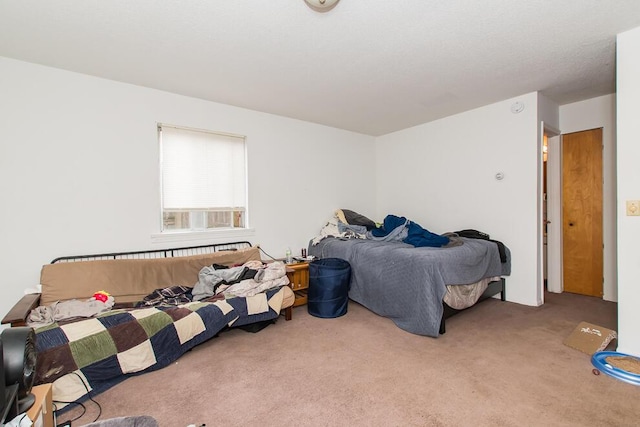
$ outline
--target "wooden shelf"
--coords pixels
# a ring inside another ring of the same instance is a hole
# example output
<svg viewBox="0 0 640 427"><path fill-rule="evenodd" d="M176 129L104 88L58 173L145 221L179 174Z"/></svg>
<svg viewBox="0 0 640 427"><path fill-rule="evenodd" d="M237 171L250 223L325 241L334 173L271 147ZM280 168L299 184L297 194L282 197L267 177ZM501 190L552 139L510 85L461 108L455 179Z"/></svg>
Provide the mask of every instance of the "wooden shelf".
<svg viewBox="0 0 640 427"><path fill-rule="evenodd" d="M308 289L303 289L305 290L299 290L294 292L295 294L295 298L294 307L307 304L308 300L307 293L308 293Z"/></svg>

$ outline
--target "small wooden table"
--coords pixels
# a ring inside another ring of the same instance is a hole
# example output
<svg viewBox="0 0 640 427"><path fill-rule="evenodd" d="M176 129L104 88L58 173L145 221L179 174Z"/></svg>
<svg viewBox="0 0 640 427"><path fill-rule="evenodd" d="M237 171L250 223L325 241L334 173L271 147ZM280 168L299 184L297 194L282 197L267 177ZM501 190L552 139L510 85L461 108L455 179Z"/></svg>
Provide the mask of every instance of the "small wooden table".
<svg viewBox="0 0 640 427"><path fill-rule="evenodd" d="M295 297L294 307L307 304L307 296L309 281L309 262L304 261L303 261L286 264L287 270L287 275L289 279L291 288L294 291Z"/></svg>
<svg viewBox="0 0 640 427"><path fill-rule="evenodd" d="M50 427L54 427L54 422L52 398L52 384L48 383L32 387L31 391L34 395L36 400L32 407L27 412L28 417L33 421L35 426Z"/></svg>

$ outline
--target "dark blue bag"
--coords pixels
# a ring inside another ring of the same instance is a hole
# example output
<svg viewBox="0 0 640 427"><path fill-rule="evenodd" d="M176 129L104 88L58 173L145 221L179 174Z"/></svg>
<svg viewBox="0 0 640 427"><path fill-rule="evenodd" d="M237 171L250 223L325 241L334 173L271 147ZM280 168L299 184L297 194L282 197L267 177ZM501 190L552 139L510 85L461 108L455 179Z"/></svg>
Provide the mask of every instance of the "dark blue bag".
<svg viewBox="0 0 640 427"><path fill-rule="evenodd" d="M348 303L348 293L350 288L351 274L351 265L345 260L337 258L325 258L312 261L309 265L308 312L315 317L326 318L334 318L346 314Z"/></svg>

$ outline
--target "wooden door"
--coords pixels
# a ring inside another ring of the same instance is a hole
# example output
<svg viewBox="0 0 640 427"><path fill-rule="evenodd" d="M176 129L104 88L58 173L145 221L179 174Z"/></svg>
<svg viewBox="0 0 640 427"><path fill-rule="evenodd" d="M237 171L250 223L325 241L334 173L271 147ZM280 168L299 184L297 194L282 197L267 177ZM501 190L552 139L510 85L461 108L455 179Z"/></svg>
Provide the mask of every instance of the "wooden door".
<svg viewBox="0 0 640 427"><path fill-rule="evenodd" d="M564 291L580 294L601 297L603 293L603 264L602 205L602 128L562 135L562 194L563 238L563 283Z"/></svg>

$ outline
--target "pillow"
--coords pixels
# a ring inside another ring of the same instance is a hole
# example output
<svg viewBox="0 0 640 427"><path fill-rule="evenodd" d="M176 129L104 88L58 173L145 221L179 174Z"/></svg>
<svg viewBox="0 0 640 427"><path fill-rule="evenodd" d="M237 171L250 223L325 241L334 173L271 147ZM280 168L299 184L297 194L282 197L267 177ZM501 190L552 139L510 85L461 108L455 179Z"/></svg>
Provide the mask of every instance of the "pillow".
<svg viewBox="0 0 640 427"><path fill-rule="evenodd" d="M338 218L344 218L344 222L350 225L357 225L366 227L367 230L369 230L377 228L375 222L365 216L351 210L345 209L341 209L337 211Z"/></svg>

